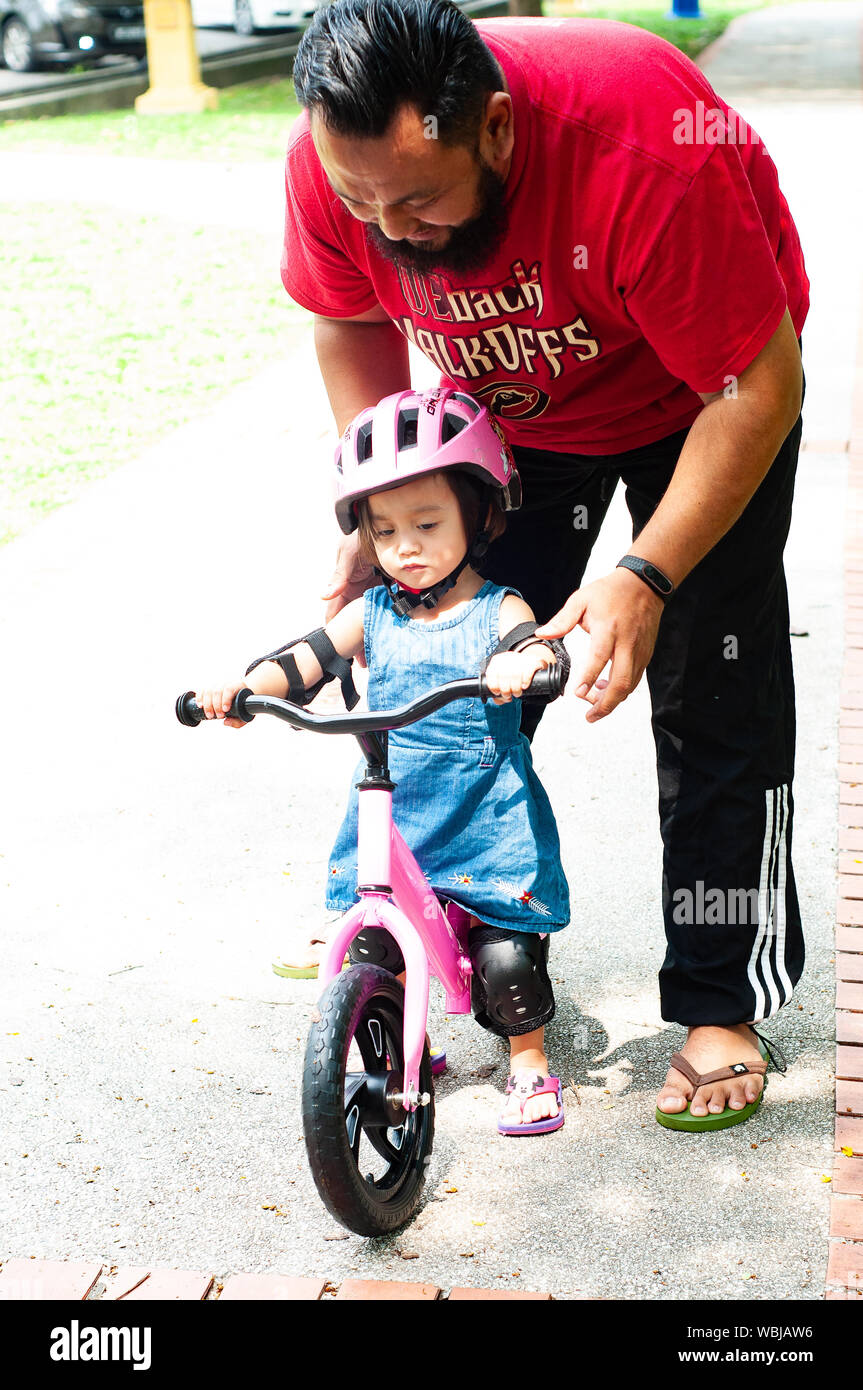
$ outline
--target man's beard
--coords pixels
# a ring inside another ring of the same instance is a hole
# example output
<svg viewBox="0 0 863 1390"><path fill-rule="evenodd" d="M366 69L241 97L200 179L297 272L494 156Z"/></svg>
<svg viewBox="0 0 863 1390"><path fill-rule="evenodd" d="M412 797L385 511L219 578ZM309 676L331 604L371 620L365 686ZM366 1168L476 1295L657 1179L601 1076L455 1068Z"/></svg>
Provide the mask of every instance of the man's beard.
<svg viewBox="0 0 863 1390"><path fill-rule="evenodd" d="M366 223L366 236L376 251L387 260L410 269L425 271L439 270L466 271L478 268L488 263L505 237L508 226L508 213L505 200L505 182L480 158L479 213L466 223L450 229L449 241L438 251L420 244L413 245L406 239L394 241L386 237L375 223Z"/></svg>

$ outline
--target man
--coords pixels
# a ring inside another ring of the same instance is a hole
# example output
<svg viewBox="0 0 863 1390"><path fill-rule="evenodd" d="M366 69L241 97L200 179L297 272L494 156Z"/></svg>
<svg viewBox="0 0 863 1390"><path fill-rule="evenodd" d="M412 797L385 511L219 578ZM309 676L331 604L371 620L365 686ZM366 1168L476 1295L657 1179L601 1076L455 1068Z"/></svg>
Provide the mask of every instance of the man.
<svg viewBox="0 0 863 1390"><path fill-rule="evenodd" d="M488 553L487 577L518 586L543 623L541 634L561 636L579 625L591 635L587 664L574 683L592 722L608 715L648 671L659 776L667 953L660 977L663 1017L688 1026L684 1072L672 1065L657 1104L661 1123L737 1122L759 1097L763 1064L749 1023L773 1016L788 1000L803 967L803 945L791 859L794 698L782 553L790 519L803 387L799 337L808 307L808 285L797 235L771 161L755 133L718 98L697 68L672 46L636 28L603 21L494 20L472 25L449 0L340 0L318 14L300 45L293 76L306 113L293 130L287 159L284 285L294 299L314 312L317 355L339 431L360 409L409 384L408 340L500 418L522 475L526 503ZM633 519L633 550L613 573L579 588L587 558L619 478ZM347 546L342 549L327 616L367 583ZM692 1079L737 1065L738 1071L697 1087Z"/></svg>

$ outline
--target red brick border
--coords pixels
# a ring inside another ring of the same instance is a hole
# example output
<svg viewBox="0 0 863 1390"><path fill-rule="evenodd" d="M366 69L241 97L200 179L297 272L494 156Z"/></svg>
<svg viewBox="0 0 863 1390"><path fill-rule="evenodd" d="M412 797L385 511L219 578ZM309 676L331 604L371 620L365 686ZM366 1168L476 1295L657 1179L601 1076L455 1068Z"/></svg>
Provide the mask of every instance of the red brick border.
<svg viewBox="0 0 863 1390"><path fill-rule="evenodd" d="M454 1287L446 1293L434 1284L347 1279L340 1286L324 1280L286 1275L233 1274L221 1285L211 1273L153 1268L147 1266L131 1268L105 1267L99 1262L70 1262L15 1258L0 1262L0 1301L37 1301L46 1300L83 1301L136 1301L153 1300L210 1301L317 1301L335 1294L335 1301L448 1300L552 1300L551 1293L513 1290Z"/></svg>
<svg viewBox="0 0 863 1390"><path fill-rule="evenodd" d="M825 1297L831 1300L863 1298L863 524L863 301L861 305L849 451L845 554L845 653L840 691L839 764L839 847L836 943L836 1111L828 1260Z"/></svg>

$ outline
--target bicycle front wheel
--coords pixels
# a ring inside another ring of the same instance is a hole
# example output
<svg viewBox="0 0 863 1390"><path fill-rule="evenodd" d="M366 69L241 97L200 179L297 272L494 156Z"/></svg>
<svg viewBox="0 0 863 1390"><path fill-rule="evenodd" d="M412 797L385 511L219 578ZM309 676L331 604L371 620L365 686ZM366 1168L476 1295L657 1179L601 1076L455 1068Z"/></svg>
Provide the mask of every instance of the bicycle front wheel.
<svg viewBox="0 0 863 1390"><path fill-rule="evenodd" d="M392 974L376 966L357 965L335 978L322 994L307 1043L303 1080L302 1111L307 1154L318 1192L332 1216L351 1230L366 1237L389 1233L410 1219L418 1206L433 1143L434 1101L429 1049L424 1047L420 1069L420 1089L432 1096L428 1105L407 1113L389 1098L402 1089L404 1060L403 1043L404 988Z"/></svg>

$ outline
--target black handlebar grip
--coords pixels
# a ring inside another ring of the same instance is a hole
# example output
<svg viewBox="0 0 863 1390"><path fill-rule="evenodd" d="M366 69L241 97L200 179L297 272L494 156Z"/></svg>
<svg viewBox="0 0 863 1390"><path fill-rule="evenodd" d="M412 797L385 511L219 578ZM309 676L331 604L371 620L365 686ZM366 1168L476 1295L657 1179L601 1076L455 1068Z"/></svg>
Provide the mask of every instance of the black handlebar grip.
<svg viewBox="0 0 863 1390"><path fill-rule="evenodd" d="M175 707L176 716L180 723L188 727L195 727L205 719L204 712L195 700L195 692L187 691L177 699ZM237 718L246 723L251 722L255 716L247 712L245 705L246 697L253 693L249 688L244 688L237 692L228 715L233 718Z"/></svg>
<svg viewBox="0 0 863 1390"><path fill-rule="evenodd" d="M565 678L561 663L557 663L536 672L524 695L547 695L549 699L554 699L562 693L565 683Z"/></svg>
<svg viewBox="0 0 863 1390"><path fill-rule="evenodd" d="M188 691L178 697L175 706L176 717L181 724L187 727L196 727L204 718L204 712L195 700L195 692Z"/></svg>
<svg viewBox="0 0 863 1390"><path fill-rule="evenodd" d="M531 696L542 696L552 700L562 694L565 687L568 671L564 670L562 662L558 661L556 664L542 669L535 673L528 688L524 692L524 698ZM484 700L492 697L484 674L480 674L479 678L480 690L480 697Z"/></svg>

